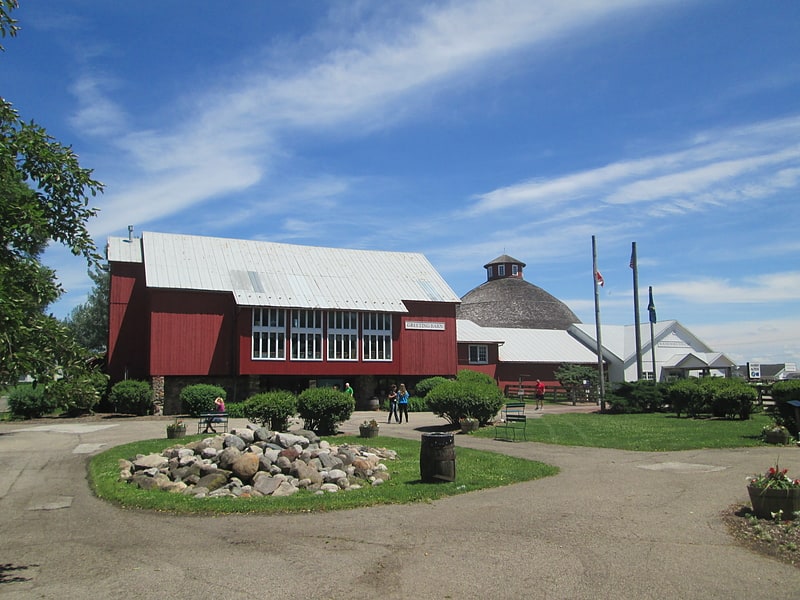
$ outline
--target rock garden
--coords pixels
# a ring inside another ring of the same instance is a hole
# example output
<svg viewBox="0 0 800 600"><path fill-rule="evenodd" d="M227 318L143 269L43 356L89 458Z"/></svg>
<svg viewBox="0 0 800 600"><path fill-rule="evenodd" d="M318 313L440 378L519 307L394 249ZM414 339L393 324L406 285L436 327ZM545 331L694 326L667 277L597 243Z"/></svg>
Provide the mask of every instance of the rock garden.
<svg viewBox="0 0 800 600"><path fill-rule="evenodd" d="M379 485L391 477L385 462L397 459L394 450L360 445L335 445L321 439L312 431L300 430L288 433L270 431L264 427L250 426L244 429L235 429L228 433L169 447L159 454L140 455L119 461L120 479L143 489L161 490L188 495L197 498L226 496L243 498L267 496L290 496L303 489L319 494L331 493Z"/></svg>

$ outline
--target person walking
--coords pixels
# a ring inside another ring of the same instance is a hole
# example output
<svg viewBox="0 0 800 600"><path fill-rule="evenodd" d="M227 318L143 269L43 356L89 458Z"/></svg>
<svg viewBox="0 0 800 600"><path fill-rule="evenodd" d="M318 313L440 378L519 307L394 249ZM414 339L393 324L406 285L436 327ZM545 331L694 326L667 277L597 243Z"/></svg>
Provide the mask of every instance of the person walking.
<svg viewBox="0 0 800 600"><path fill-rule="evenodd" d="M536 403L535 410L543 409L543 403L545 395L545 385L537 378L535 388L535 393Z"/></svg>
<svg viewBox="0 0 800 600"><path fill-rule="evenodd" d="M397 385L392 384L388 395L389 407L389 414L388 418L387 423L391 423L393 414L396 422L400 424L400 418L398 412L398 402Z"/></svg>
<svg viewBox="0 0 800 600"><path fill-rule="evenodd" d="M403 415L405 415L406 423L408 423L408 408L409 394L404 383L400 383L397 395L397 401L399 413L399 421L397 422L402 422Z"/></svg>

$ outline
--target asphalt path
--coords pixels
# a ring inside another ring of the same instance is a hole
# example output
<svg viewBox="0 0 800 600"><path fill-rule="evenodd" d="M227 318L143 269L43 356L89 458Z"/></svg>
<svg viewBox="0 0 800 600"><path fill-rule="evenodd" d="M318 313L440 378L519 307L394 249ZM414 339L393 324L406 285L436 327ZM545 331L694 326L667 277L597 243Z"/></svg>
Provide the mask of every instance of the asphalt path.
<svg viewBox="0 0 800 600"><path fill-rule="evenodd" d="M168 418L92 418L0 423L0 599L200 598L275 597L283 599L436 599L459 598L625 599L800 598L800 570L735 545L721 519L721 513L732 504L747 505L746 477L774 464L778 450L767 448L650 453L497 441L456 434L456 445L495 451L557 465L562 471L555 477L451 497L434 502L293 515L179 516L117 508L92 496L87 481L87 462L93 454L129 441L163 437ZM414 439L445 422L432 414L411 413L411 424L382 425L382 434ZM793 473L800 473L800 448L780 449L781 463ZM356 412L342 430L356 433L358 424L376 413Z"/></svg>

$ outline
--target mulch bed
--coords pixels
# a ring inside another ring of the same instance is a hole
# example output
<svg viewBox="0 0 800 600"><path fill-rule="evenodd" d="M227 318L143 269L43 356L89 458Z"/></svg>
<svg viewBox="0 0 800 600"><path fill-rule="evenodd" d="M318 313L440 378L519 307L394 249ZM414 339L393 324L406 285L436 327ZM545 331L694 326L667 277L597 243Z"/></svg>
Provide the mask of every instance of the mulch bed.
<svg viewBox="0 0 800 600"><path fill-rule="evenodd" d="M793 521L779 521L753 518L750 507L737 504L730 507L722 513L723 520L731 534L738 543L756 553L776 559L800 569L800 519Z"/></svg>

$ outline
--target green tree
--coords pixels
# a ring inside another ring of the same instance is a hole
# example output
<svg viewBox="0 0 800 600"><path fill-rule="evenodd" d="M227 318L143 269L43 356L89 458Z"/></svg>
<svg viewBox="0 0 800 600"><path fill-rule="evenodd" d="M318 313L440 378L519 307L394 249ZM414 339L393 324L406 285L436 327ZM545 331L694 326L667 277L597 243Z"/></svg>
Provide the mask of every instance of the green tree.
<svg viewBox="0 0 800 600"><path fill-rule="evenodd" d="M108 314L110 286L110 276L107 266L97 266L87 273L94 283L94 286L88 297L86 302L74 308L64 322L78 343L85 348L92 351L103 351L107 348L108 332Z"/></svg>
<svg viewBox="0 0 800 600"><path fill-rule="evenodd" d="M51 137L44 128L32 121L23 120L10 102L0 97L0 381L8 382L25 373L41 379L49 378L58 373L82 369L85 352L74 340L65 326L54 317L45 313L46 308L63 293L53 271L40 263L41 253L50 241L66 245L75 256L84 256L91 267L99 260L95 245L85 224L98 210L89 206L89 199L103 190L103 185L92 178L92 171L81 167L74 151ZM0 0L0 37L15 36L19 28L9 14L18 6L16 0Z"/></svg>
<svg viewBox="0 0 800 600"><path fill-rule="evenodd" d="M591 389L595 389L599 383L599 377L598 372L595 368L576 364L564 363L555 371L554 375L563 387L568 390L570 401L575 402L579 396L585 394L585 389L584 381L588 381Z"/></svg>

